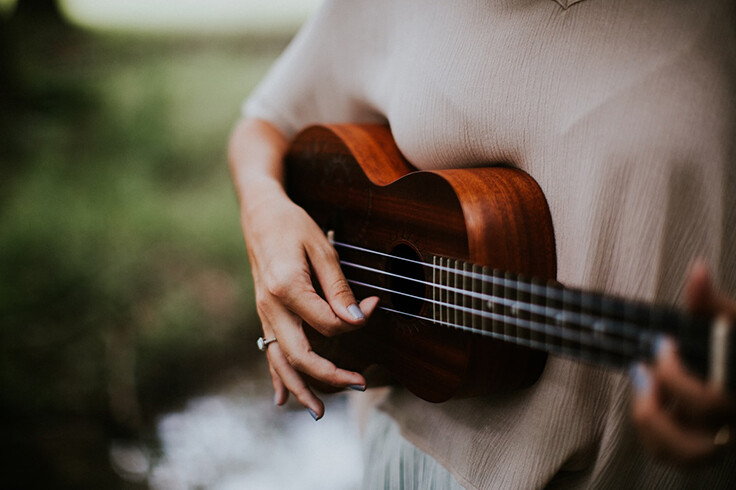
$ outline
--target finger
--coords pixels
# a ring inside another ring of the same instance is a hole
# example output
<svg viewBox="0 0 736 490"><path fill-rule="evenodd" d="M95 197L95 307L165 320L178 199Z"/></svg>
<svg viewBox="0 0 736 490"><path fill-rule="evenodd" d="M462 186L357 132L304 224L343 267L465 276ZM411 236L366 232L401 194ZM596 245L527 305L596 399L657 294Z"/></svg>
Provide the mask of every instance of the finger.
<svg viewBox="0 0 736 490"><path fill-rule="evenodd" d="M274 343L269 343L266 347L266 355L268 362L269 371L274 391L274 404L278 406L285 404L288 399L288 391L268 358L268 350L272 345ZM266 323L264 323L263 328L265 339L275 338L272 329L268 327Z"/></svg>
<svg viewBox="0 0 736 490"><path fill-rule="evenodd" d="M365 314L366 318L370 318L378 305L380 298L376 296L372 296L363 299L360 303L360 307L361 311Z"/></svg>
<svg viewBox="0 0 736 490"><path fill-rule="evenodd" d="M278 374L273 367L269 364L269 370L271 375L272 383L274 391L274 404L278 406L285 404L288 398L288 391Z"/></svg>
<svg viewBox="0 0 736 490"><path fill-rule="evenodd" d="M721 390L707 384L690 374L683 366L677 353L676 345L670 338L665 338L658 342L656 363L653 368L653 374L664 395L676 402L678 412L685 417L687 421L701 425L719 425L733 408L730 401Z"/></svg>
<svg viewBox="0 0 736 490"><path fill-rule="evenodd" d="M684 428L677 423L661 404L658 394L659 388L648 369L642 365L635 367L634 380L635 394L632 405L632 417L644 445L658 457L683 464L694 463L712 456L717 450L710 432Z"/></svg>
<svg viewBox="0 0 736 490"><path fill-rule="evenodd" d="M280 335L280 348L289 365L297 371L329 385L341 388L349 387L356 388L365 386L366 382L365 378L359 373L338 368L335 364L315 353L312 349L301 326L291 331L289 335Z"/></svg>
<svg viewBox="0 0 736 490"><path fill-rule="evenodd" d="M314 395L298 372L289 364L278 343L272 345L267 352L270 363L286 387L308 411L315 420L319 420L324 414L324 405L320 399Z"/></svg>
<svg viewBox="0 0 736 490"><path fill-rule="evenodd" d="M347 332L352 331L360 327L360 325L350 324L346 322L335 314L331 307L320 297L312 290L312 294L308 296L306 295L299 300L297 300L293 310L296 315L303 319L305 323L324 335L328 337ZM360 301L358 307L367 320L374 312L380 300L378 296L370 296Z"/></svg>
<svg viewBox="0 0 736 490"><path fill-rule="evenodd" d="M315 353L312 349L310 344L301 325L301 319L277 304L265 309L261 312L264 325L264 332L273 332L273 337L277 338L279 349L283 354L287 361L295 370L310 376L316 380L340 388L365 389L366 382L364 377L358 373L338 368L331 362ZM374 303L375 299L366 299L368 306ZM270 345L275 347L276 343Z"/></svg>
<svg viewBox="0 0 736 490"><path fill-rule="evenodd" d="M328 241L324 240L317 243L310 243L305 246L313 269L327 300L335 314L346 322L355 325L363 325L367 317L359 306L340 266L339 257L335 249Z"/></svg>
<svg viewBox="0 0 736 490"><path fill-rule="evenodd" d="M698 259L690 266L688 274L685 291L686 301L688 308L694 312L699 313L713 313L718 307L718 301L717 296L713 287L709 269L705 261Z"/></svg>
<svg viewBox="0 0 736 490"><path fill-rule="evenodd" d="M718 293L714 285L711 273L708 266L704 260L698 259L690 267L686 283L686 302L689 309L697 313L706 314L726 314L731 320L736 319L736 303L723 295Z"/></svg>
<svg viewBox="0 0 736 490"><path fill-rule="evenodd" d="M302 319L323 335L330 336L356 329L359 325L348 323L338 316L330 305L316 293L311 281L311 277L308 270L299 270L300 266L286 262L268 269L267 290L256 296L259 312L269 315L269 310L277 310L278 306L282 305Z"/></svg>

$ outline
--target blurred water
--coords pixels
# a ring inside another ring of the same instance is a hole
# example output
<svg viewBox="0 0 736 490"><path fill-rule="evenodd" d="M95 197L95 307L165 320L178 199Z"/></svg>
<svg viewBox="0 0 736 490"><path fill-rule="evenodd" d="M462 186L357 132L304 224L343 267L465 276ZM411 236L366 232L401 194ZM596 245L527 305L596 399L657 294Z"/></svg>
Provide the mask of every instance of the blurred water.
<svg viewBox="0 0 736 490"><path fill-rule="evenodd" d="M191 400L183 411L167 414L160 419L157 430L161 443L161 454L148 473L149 485L156 490L171 490L201 488L221 490L276 489L282 490L299 489L347 490L357 488L363 474L359 438L355 424L350 420L345 395L334 395L326 398L326 416L315 423L306 411L294 403L286 408L274 406L267 390L252 390L253 386L242 385L234 389Z"/></svg>

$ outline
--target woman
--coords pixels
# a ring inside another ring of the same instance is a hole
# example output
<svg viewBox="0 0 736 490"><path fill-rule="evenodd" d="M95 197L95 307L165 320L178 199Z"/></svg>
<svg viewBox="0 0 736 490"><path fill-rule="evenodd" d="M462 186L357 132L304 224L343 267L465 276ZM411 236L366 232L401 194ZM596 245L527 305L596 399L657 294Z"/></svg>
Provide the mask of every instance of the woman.
<svg viewBox="0 0 736 490"><path fill-rule="evenodd" d="M675 304L686 296L691 308L736 313L736 307L713 292L706 267L699 262L685 272L697 256L711 265L720 288L731 297L736 291L736 179L734 98L736 55L732 1L559 0L421 1L354 0L349 2L329 1L303 29L244 107L245 117L232 132L230 165L241 201L242 220L265 338L277 338L266 350L278 406L291 392L316 420L324 415L324 406L303 381L302 373L335 386L364 390L366 381L361 374L342 370L312 352L301 328L302 320L330 335L361 327L376 306L377 298L355 299L338 266L335 252L314 222L285 195L281 159L293 134L306 125L319 122L388 122L403 154L418 168L468 167L503 161L535 177L547 197L555 227L559 280L564 284L644 300ZM564 486L594 488L720 486L734 484L733 453L724 449L735 410L728 396L689 375L679 363L674 344L661 342L656 364L632 371L636 393L630 403L630 381L623 375L552 356L540 380L526 391L432 405L396 388L371 411L366 434L367 460L365 487L414 487L525 488ZM324 289L325 301L312 290L312 274ZM672 464L702 462L684 472Z"/></svg>

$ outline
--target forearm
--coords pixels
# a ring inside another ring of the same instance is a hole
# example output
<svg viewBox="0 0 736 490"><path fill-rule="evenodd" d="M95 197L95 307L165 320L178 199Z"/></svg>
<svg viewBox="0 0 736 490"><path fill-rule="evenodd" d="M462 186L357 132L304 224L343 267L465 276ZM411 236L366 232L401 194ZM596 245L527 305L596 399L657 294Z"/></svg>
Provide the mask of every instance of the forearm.
<svg viewBox="0 0 736 490"><path fill-rule="evenodd" d="M234 129L231 136L228 149L229 163L232 176L239 199L244 221L256 210L263 201L278 195L285 198L285 192L283 186L283 158L288 146L288 142L285 136L274 126L262 120L254 119L244 119L239 122Z"/></svg>

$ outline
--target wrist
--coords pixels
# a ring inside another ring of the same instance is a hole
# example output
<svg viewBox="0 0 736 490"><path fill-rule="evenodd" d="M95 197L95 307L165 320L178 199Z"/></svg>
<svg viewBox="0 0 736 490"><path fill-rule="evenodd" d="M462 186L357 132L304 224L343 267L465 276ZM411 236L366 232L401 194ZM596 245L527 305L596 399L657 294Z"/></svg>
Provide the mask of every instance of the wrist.
<svg viewBox="0 0 736 490"><path fill-rule="evenodd" d="M254 176L251 178L246 177L239 189L240 205L242 217L246 221L250 221L250 217L256 214L261 214L264 203L273 202L274 199L279 200L288 200L288 198L282 184L279 180L268 176Z"/></svg>

